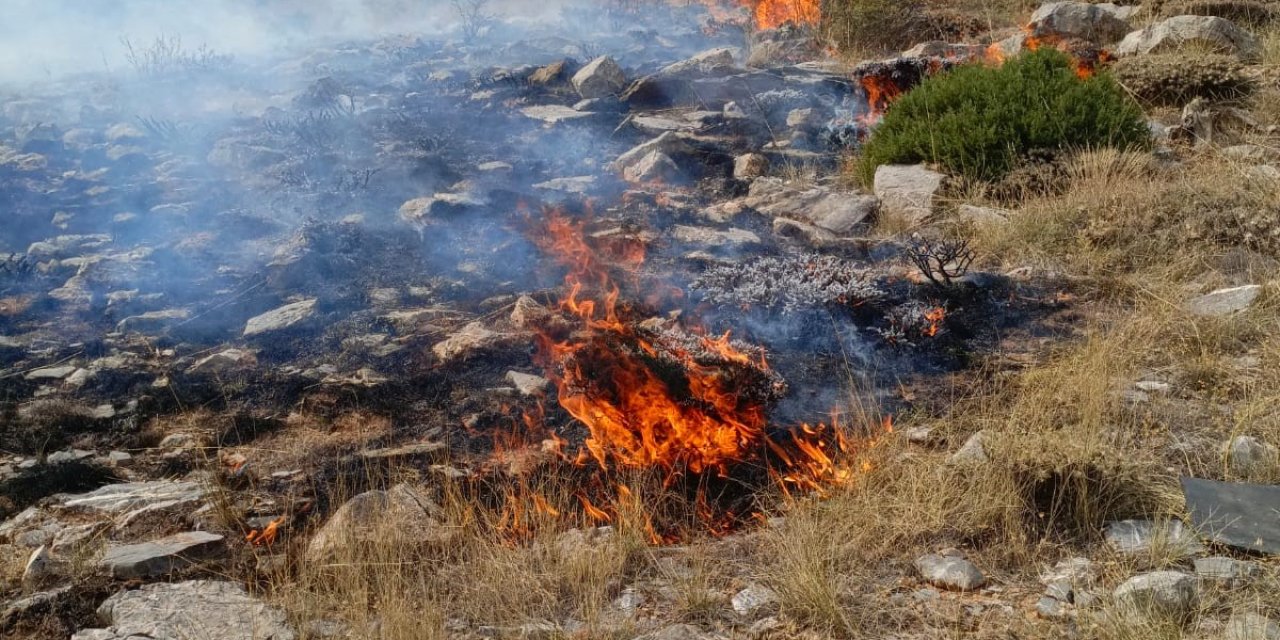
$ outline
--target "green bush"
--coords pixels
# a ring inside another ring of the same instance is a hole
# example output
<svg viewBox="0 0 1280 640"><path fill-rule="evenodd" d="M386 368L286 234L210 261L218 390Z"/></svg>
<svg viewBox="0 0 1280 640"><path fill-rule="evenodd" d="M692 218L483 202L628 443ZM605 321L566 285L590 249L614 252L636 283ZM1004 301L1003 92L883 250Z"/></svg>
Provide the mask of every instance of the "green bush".
<svg viewBox="0 0 1280 640"><path fill-rule="evenodd" d="M1106 72L1086 79L1078 78L1073 62L1063 53L1048 48L1018 56L997 68L972 63L928 79L893 103L863 149L859 165L861 176L869 185L877 168L885 164L935 163L953 174L989 181L1001 178L1029 153L1092 147L1145 148L1150 142L1150 133L1142 110Z"/></svg>
<svg viewBox="0 0 1280 640"><path fill-rule="evenodd" d="M1254 84L1243 72L1243 65L1234 56L1216 55L1155 54L1125 58L1117 61L1112 70L1115 77L1121 84L1140 100L1154 104L1180 107L1198 96L1213 100L1226 100L1244 98L1252 92Z"/></svg>

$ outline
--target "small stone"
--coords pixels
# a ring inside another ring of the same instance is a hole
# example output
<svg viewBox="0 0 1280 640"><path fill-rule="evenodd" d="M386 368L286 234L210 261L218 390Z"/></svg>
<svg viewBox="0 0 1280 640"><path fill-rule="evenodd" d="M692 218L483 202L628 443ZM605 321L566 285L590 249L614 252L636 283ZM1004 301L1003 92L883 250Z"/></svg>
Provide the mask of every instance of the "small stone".
<svg viewBox="0 0 1280 640"><path fill-rule="evenodd" d="M487 329L484 325L478 322L472 322L445 340L433 346L432 351L442 363L448 363L457 360L463 360L477 353L509 344L512 340L512 336Z"/></svg>
<svg viewBox="0 0 1280 640"><path fill-rule="evenodd" d="M681 179L682 175L680 168L671 157L658 150L653 150L634 163L625 168L623 172L623 179L633 183L668 183L675 182Z"/></svg>
<svg viewBox="0 0 1280 640"><path fill-rule="evenodd" d="M126 452L118 451L112 451L108 453L107 458L110 464L118 466L126 466L132 463L133 457L132 455Z"/></svg>
<svg viewBox="0 0 1280 640"><path fill-rule="evenodd" d="M1187 308L1189 312L1195 315L1205 317L1219 317L1234 314L1244 310L1251 306L1261 293L1263 288L1259 285L1245 285L1243 286L1220 289L1196 298L1189 302Z"/></svg>
<svg viewBox="0 0 1280 640"><path fill-rule="evenodd" d="M749 179L762 176L768 171L769 163L767 156L757 153L748 153L736 157L734 161L733 177L739 179Z"/></svg>
<svg viewBox="0 0 1280 640"><path fill-rule="evenodd" d="M1280 626L1265 616L1252 612L1240 614L1232 614L1221 637L1225 640L1280 640Z"/></svg>
<svg viewBox="0 0 1280 640"><path fill-rule="evenodd" d="M718 248L740 248L745 246L761 244L761 238L754 233L743 229L730 228L721 230L703 227L697 227L682 225L676 225L672 230L672 239L682 243L699 245Z"/></svg>
<svg viewBox="0 0 1280 640"><path fill-rule="evenodd" d="M247 323L242 335L246 337L256 336L297 326L314 317L317 299L309 299L290 304L252 318Z"/></svg>
<svg viewBox="0 0 1280 640"><path fill-rule="evenodd" d="M1275 446L1248 435L1238 435L1229 442L1225 448L1225 454L1231 470L1236 476L1247 477L1274 469L1280 455Z"/></svg>
<svg viewBox="0 0 1280 640"><path fill-rule="evenodd" d="M989 460L988 453L986 447L986 431L980 431L970 436L965 442L948 460L953 463L962 464L983 463Z"/></svg>
<svg viewBox="0 0 1280 640"><path fill-rule="evenodd" d="M1245 586L1260 577L1262 572L1260 567L1254 562L1242 561L1227 557L1216 556L1205 558L1199 558L1194 561L1194 570L1197 576L1204 580L1217 583L1228 588L1239 588Z"/></svg>
<svg viewBox="0 0 1280 640"><path fill-rule="evenodd" d="M646 599L642 593L634 589L625 589L613 603L616 608L626 613L632 613L636 611L646 603Z"/></svg>
<svg viewBox="0 0 1280 640"><path fill-rule="evenodd" d="M930 554L917 559L915 563L916 568L924 579L936 586L963 591L969 591L979 588L985 584L986 578L976 566L963 558L949 557L934 554Z"/></svg>
<svg viewBox="0 0 1280 640"><path fill-rule="evenodd" d="M590 62L576 73L571 79L571 83L580 96L585 99L600 98L621 93L627 84L625 74L619 65L609 56L602 56Z"/></svg>
<svg viewBox="0 0 1280 640"><path fill-rule="evenodd" d="M537 396L543 394L549 383L548 379L540 376L513 371L507 371L506 378L522 395L529 396Z"/></svg>
<svg viewBox="0 0 1280 640"><path fill-rule="evenodd" d="M1189 556L1203 552L1204 548L1193 533L1179 520L1172 520L1161 522L1146 520L1127 520L1109 523L1105 528L1104 537L1107 543L1118 552L1125 555L1145 555L1151 553L1157 547L1166 552Z"/></svg>
<svg viewBox="0 0 1280 640"><path fill-rule="evenodd" d="M1041 597L1036 605L1036 612L1040 617L1051 620L1058 620L1068 617L1066 611L1063 606L1063 601L1050 597Z"/></svg>
<svg viewBox="0 0 1280 640"><path fill-rule="evenodd" d="M751 585L736 594L731 600L732 607L737 614L744 617L753 617L772 610L778 602L778 594L773 590L761 585Z"/></svg>
<svg viewBox="0 0 1280 640"><path fill-rule="evenodd" d="M1150 615L1181 617L1190 614L1198 601L1199 596L1197 582L1194 576L1178 571L1156 571L1134 576L1119 586L1113 594L1117 602L1129 608L1132 612L1143 616Z"/></svg>
<svg viewBox="0 0 1280 640"><path fill-rule="evenodd" d="M930 170L921 165L882 165L877 169L874 179L874 194L880 198L882 210L886 213L900 216L912 223L922 222L932 214L945 180L945 175Z"/></svg>
<svg viewBox="0 0 1280 640"><path fill-rule="evenodd" d="M519 328L532 328L539 324L550 316L551 312L532 298L528 296L521 296L516 302L510 317L512 324Z"/></svg>

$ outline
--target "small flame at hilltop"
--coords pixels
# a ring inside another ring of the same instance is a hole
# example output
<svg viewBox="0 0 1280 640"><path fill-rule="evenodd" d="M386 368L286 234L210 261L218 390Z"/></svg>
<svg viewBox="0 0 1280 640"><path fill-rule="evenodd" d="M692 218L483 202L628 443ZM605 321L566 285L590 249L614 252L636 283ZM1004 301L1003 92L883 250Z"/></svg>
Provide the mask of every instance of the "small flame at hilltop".
<svg viewBox="0 0 1280 640"><path fill-rule="evenodd" d="M798 25L818 25L821 20L821 0L744 0L748 6L754 4L754 12L755 26L760 29L770 29L779 27L788 22L794 23Z"/></svg>

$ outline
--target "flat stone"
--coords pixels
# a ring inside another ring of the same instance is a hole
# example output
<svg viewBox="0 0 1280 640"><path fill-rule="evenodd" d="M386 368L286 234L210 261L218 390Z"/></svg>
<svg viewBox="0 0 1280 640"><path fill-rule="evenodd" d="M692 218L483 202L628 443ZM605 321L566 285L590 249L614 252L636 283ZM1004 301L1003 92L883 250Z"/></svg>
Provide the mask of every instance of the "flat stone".
<svg viewBox="0 0 1280 640"><path fill-rule="evenodd" d="M42 380L63 380L77 371L79 367L72 365L61 365L59 366L47 367L33 370L24 375L24 379L37 381Z"/></svg>
<svg viewBox="0 0 1280 640"><path fill-rule="evenodd" d="M503 346L511 343L514 339L513 335L491 331L479 322L474 322L467 325L461 330L433 346L432 351L442 363L447 363L465 359L477 353Z"/></svg>
<svg viewBox="0 0 1280 640"><path fill-rule="evenodd" d="M1181 483L1192 523L1212 541L1236 549L1265 554L1280 554L1280 486L1271 485L1224 482L1183 477Z"/></svg>
<svg viewBox="0 0 1280 640"><path fill-rule="evenodd" d="M926 581L936 586L954 590L969 591L979 588L985 584L986 578L977 567L965 559L956 557L948 557L935 554L930 554L918 558L915 562L916 569Z"/></svg>
<svg viewBox="0 0 1280 640"><path fill-rule="evenodd" d="M151 481L106 485L88 493L64 496L56 508L72 513L100 515L112 518L118 528L125 527L144 516L168 514L174 512L190 512L206 497L206 491L201 484L194 482L157 480Z"/></svg>
<svg viewBox="0 0 1280 640"><path fill-rule="evenodd" d="M189 319L191 315L191 310L179 308L148 312L143 314L127 317L117 323L116 330L120 332L135 332L150 333L160 331Z"/></svg>
<svg viewBox="0 0 1280 640"><path fill-rule="evenodd" d="M695 227L683 225L676 225L672 230L672 238L679 242L721 248L733 248L761 244L761 239L755 233L742 229L731 228L722 230L704 227Z"/></svg>
<svg viewBox="0 0 1280 640"><path fill-rule="evenodd" d="M1197 582L1194 576L1178 571L1156 571L1135 576L1121 584L1113 593L1117 602L1142 616L1151 615L1178 617L1187 615L1195 608L1199 595Z"/></svg>
<svg viewBox="0 0 1280 640"><path fill-rule="evenodd" d="M1108 523L1104 531L1105 542L1118 552L1125 555L1147 555L1157 546L1167 552L1183 555L1195 555L1203 552L1204 548L1195 535L1179 520L1160 521L1133 519Z"/></svg>
<svg viewBox="0 0 1280 640"><path fill-rule="evenodd" d="M100 563L117 579L144 578L168 574L192 564L221 548L224 538L213 533L196 531L181 533L143 543L124 545L108 545Z"/></svg>
<svg viewBox="0 0 1280 640"><path fill-rule="evenodd" d="M520 113L529 118L553 125L568 122L598 117L598 114L587 111L580 111L568 106L558 105L539 105L520 109Z"/></svg>
<svg viewBox="0 0 1280 640"><path fill-rule="evenodd" d="M1194 561L1194 570L1196 575L1204 580L1217 583L1230 588L1239 588L1244 586L1260 577L1262 573L1261 567L1257 563L1219 556L1204 558L1199 558Z"/></svg>
<svg viewBox="0 0 1280 640"><path fill-rule="evenodd" d="M542 394L549 384L549 380L540 376L514 371L507 371L506 378L522 395L529 396L537 396Z"/></svg>
<svg viewBox="0 0 1280 640"><path fill-rule="evenodd" d="M677 624L665 627L659 630L636 637L634 640L722 640L722 636L710 634L692 625L684 624Z"/></svg>
<svg viewBox="0 0 1280 640"><path fill-rule="evenodd" d="M198 360L188 369L187 373L195 375L209 375L222 374L235 370L251 368L257 365L257 358L253 351L243 349L229 348L204 357Z"/></svg>
<svg viewBox="0 0 1280 640"><path fill-rule="evenodd" d="M772 230L776 236L798 239L813 247L823 247L834 243L839 240L838 236L831 231L802 221L779 217L774 219L772 223Z"/></svg>
<svg viewBox="0 0 1280 640"><path fill-rule="evenodd" d="M594 189L598 181L595 176L576 176L574 177L566 177L556 178L542 182L533 184L533 188L544 191L548 191L578 194L585 194Z"/></svg>
<svg viewBox="0 0 1280 640"><path fill-rule="evenodd" d="M1212 16L1183 15L1169 18L1161 22L1128 34L1115 49L1115 55L1126 56L1179 51L1189 47L1195 47L1238 57L1247 61L1255 60L1260 56L1262 49L1256 37L1224 18Z"/></svg>
<svg viewBox="0 0 1280 640"><path fill-rule="evenodd" d="M229 582L197 580L185 582L148 584L138 589L119 592L106 600L98 609L98 615L110 625L105 629L91 629L78 632L72 640L140 640L144 638L159 640L179 640L202 638L225 640L294 640L297 636L290 626L284 612L249 595L240 585Z"/></svg>
<svg viewBox="0 0 1280 640"><path fill-rule="evenodd" d="M961 221L980 226L989 225L1001 225L1009 223L1009 212L1004 210L965 204L957 206L957 218Z"/></svg>
<svg viewBox="0 0 1280 640"><path fill-rule="evenodd" d="M1226 316L1245 310L1258 298L1263 288L1259 285L1245 285L1243 286L1220 289L1193 299L1188 304L1187 310L1194 315L1209 317Z"/></svg>
<svg viewBox="0 0 1280 640"><path fill-rule="evenodd" d="M243 334L246 338L294 327L309 320L314 316L317 299L314 298L286 305L250 319L246 324Z"/></svg>

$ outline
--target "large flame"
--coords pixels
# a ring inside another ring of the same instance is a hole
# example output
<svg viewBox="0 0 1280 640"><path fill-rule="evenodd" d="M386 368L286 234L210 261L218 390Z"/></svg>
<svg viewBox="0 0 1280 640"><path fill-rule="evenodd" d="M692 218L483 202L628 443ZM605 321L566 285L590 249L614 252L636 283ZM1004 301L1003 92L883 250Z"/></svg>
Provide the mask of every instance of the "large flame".
<svg viewBox="0 0 1280 640"><path fill-rule="evenodd" d="M754 12L755 26L760 29L771 29L779 27L789 22L799 25L818 25L821 19L821 0L744 0L749 5L754 3Z"/></svg>

